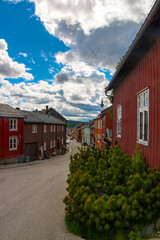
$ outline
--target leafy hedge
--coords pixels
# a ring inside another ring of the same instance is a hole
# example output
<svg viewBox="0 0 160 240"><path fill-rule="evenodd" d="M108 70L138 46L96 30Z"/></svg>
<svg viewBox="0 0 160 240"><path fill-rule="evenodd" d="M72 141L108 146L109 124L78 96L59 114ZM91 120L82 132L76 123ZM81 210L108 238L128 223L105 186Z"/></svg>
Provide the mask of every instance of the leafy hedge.
<svg viewBox="0 0 160 240"><path fill-rule="evenodd" d="M123 153L118 144L104 151L94 148L88 147L86 150L81 147L80 152L71 157L70 168L69 166L70 173L67 180L68 186L67 188L68 194L64 199L66 215L66 218L70 218L86 226L86 228L94 227L99 232L110 232L114 227L114 231L118 231L120 229L129 230L134 226L142 223L147 224L156 219L160 214L160 173L156 168L152 169L148 168L141 156L141 152L137 151L135 156L131 158Z"/></svg>

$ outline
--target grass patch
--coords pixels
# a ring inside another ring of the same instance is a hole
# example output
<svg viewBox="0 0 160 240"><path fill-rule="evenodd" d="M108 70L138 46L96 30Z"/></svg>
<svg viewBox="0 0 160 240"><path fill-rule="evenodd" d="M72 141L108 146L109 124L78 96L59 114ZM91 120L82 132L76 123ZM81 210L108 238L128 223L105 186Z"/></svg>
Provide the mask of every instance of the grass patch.
<svg viewBox="0 0 160 240"><path fill-rule="evenodd" d="M65 220L67 227L68 231L87 240L128 240L128 234L123 232L124 231L119 231L115 233L113 232L108 233L104 232L99 232L97 231L95 226L89 227L85 225L82 225L81 223L74 220L69 217L68 218L66 215Z"/></svg>

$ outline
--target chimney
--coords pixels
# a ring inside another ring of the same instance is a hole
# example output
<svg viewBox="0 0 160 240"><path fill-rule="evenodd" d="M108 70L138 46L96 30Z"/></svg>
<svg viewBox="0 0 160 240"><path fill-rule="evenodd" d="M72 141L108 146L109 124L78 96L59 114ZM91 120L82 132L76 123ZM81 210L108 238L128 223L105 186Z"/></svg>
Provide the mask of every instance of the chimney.
<svg viewBox="0 0 160 240"><path fill-rule="evenodd" d="M46 115L46 110L44 109L42 109L44 115L45 113Z"/></svg>
<svg viewBox="0 0 160 240"><path fill-rule="evenodd" d="M46 109L46 114L48 112L48 108L49 108L47 104Z"/></svg>
<svg viewBox="0 0 160 240"><path fill-rule="evenodd" d="M15 109L20 110L20 108L18 107Z"/></svg>

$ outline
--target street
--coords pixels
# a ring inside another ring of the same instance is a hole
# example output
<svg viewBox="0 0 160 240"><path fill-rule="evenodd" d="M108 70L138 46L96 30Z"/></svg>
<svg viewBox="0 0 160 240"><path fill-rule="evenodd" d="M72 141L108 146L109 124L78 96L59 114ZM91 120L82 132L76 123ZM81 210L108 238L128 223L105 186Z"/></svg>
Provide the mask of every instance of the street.
<svg viewBox="0 0 160 240"><path fill-rule="evenodd" d="M82 239L67 232L64 220L65 213L64 208L63 199L66 194L66 190L67 182L66 184L67 175L69 172L68 168L70 160L69 159L70 154L73 154L77 152L77 146L81 145L74 140L70 140L71 153L64 155L60 155L53 158L48 161L45 161L39 164L25 166L5 169L0 169L0 240L73 240Z"/></svg>

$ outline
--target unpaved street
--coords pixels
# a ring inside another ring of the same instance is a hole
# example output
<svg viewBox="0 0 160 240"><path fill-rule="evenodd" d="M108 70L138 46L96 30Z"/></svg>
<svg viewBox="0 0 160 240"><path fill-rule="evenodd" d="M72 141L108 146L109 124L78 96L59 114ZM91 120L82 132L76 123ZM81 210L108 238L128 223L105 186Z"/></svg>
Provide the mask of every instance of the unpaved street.
<svg viewBox="0 0 160 240"><path fill-rule="evenodd" d="M69 154L62 156L57 156L45 162L35 165L12 168L8 169L0 169L0 240L64 240L62 239L71 240L82 239L69 233L68 234L64 221L64 216L65 214L64 209L65 205L61 202L66 194L65 190L67 185L66 182L68 172L69 160ZM77 146L81 146L74 140L69 142L72 149L72 154L77 153Z"/></svg>

